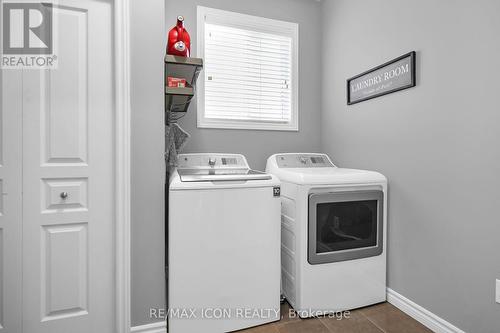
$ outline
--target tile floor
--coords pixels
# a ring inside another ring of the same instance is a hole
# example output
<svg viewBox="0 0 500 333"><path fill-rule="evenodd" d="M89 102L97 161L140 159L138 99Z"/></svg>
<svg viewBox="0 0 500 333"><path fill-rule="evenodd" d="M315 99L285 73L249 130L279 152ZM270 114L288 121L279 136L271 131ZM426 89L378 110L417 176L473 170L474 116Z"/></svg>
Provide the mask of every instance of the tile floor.
<svg viewBox="0 0 500 333"><path fill-rule="evenodd" d="M433 332L389 303L382 303L372 306L354 310L350 312L349 318L338 319L325 317L308 319L292 318L288 315L290 307L286 303L281 306L282 319L278 322L273 323L237 332L240 333L426 333Z"/></svg>

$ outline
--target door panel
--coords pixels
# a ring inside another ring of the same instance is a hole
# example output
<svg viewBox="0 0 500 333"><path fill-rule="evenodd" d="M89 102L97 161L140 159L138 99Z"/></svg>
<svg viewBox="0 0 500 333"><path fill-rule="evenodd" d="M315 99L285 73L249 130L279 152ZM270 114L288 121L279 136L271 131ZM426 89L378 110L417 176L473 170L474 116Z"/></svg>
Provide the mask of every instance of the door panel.
<svg viewBox="0 0 500 333"><path fill-rule="evenodd" d="M63 179L42 179L42 213L56 213L62 209L67 212L72 211L88 211L87 201L88 203L88 184L86 178L65 178ZM61 193L66 193L66 198L61 198Z"/></svg>
<svg viewBox="0 0 500 333"><path fill-rule="evenodd" d="M24 139L23 146L23 258L23 333L63 333L114 332L114 215L113 211L114 195L113 78L112 3L104 1L66 0L63 6L54 6L57 27L55 37L58 66L55 70L25 71L23 75L23 95L24 99L23 118Z"/></svg>
<svg viewBox="0 0 500 333"><path fill-rule="evenodd" d="M3 185L3 181L4 180L0 179L0 193L1 194L0 197L0 216L3 216ZM1 165L0 167L1 169Z"/></svg>
<svg viewBox="0 0 500 333"><path fill-rule="evenodd" d="M42 321L52 320L61 318L88 314L88 274L87 223L80 224L70 224L55 226L43 226L42 253L41 275L42 279L42 312L43 316Z"/></svg>
<svg viewBox="0 0 500 333"><path fill-rule="evenodd" d="M0 228L0 281L0 330L3 330L4 320L3 311L4 313L4 296L3 291L4 275L4 271L3 273L4 267L3 256L5 249L4 250L3 233L3 228ZM1 191L1 186L0 189Z"/></svg>
<svg viewBox="0 0 500 333"><path fill-rule="evenodd" d="M87 163L88 133L87 129L88 109L88 97L89 73L88 54L89 50L87 44L89 24L89 13L87 8L83 8L77 7L54 7L54 15L57 15L59 26L59 32L57 40L58 46L58 58L59 64L57 70L44 72L42 76L41 90L42 94L42 129L41 138L44 143L42 146L43 162L51 164L56 163ZM99 36L91 36L95 38Z"/></svg>
<svg viewBox="0 0 500 333"><path fill-rule="evenodd" d="M2 254L0 257L0 310L0 329L3 329L4 317L3 319L4 303L3 286L4 278L4 274L3 269L4 265L3 260L4 247L3 238L3 228L0 228L0 254ZM1 190L1 180L0 182L0 192Z"/></svg>

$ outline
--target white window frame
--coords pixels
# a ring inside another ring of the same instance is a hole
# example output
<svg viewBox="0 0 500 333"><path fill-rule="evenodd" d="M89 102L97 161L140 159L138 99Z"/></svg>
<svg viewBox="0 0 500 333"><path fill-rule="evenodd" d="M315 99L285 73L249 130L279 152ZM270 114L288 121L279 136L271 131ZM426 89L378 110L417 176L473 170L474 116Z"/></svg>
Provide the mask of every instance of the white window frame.
<svg viewBox="0 0 500 333"><path fill-rule="evenodd" d="M205 117L205 71L203 71L197 84L197 128L206 128L241 129L262 130L299 131L298 99L299 89L298 54L299 32L297 23L288 22L216 9L201 6L197 6L197 56L204 59L205 43L205 22L224 25L235 28L246 29L288 36L292 39L292 69L291 112L291 121L285 123L249 121L245 120L219 119L211 119Z"/></svg>

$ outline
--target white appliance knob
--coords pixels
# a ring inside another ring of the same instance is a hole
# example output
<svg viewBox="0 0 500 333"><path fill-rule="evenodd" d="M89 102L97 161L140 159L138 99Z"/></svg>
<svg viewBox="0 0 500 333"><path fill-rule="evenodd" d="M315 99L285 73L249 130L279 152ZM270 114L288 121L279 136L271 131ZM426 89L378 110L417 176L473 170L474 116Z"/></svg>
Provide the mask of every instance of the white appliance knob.
<svg viewBox="0 0 500 333"><path fill-rule="evenodd" d="M216 159L211 157L210 157L208 162L209 166L214 167L214 166L216 163Z"/></svg>

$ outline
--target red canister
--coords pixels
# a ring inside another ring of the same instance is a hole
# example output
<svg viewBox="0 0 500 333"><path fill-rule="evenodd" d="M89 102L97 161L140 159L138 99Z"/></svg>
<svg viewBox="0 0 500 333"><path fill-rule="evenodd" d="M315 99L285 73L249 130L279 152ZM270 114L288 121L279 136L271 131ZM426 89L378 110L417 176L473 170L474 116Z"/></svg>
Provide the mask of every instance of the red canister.
<svg viewBox="0 0 500 333"><path fill-rule="evenodd" d="M190 56L190 36L184 27L184 16L177 16L177 24L169 31L167 49L167 54L188 57Z"/></svg>

